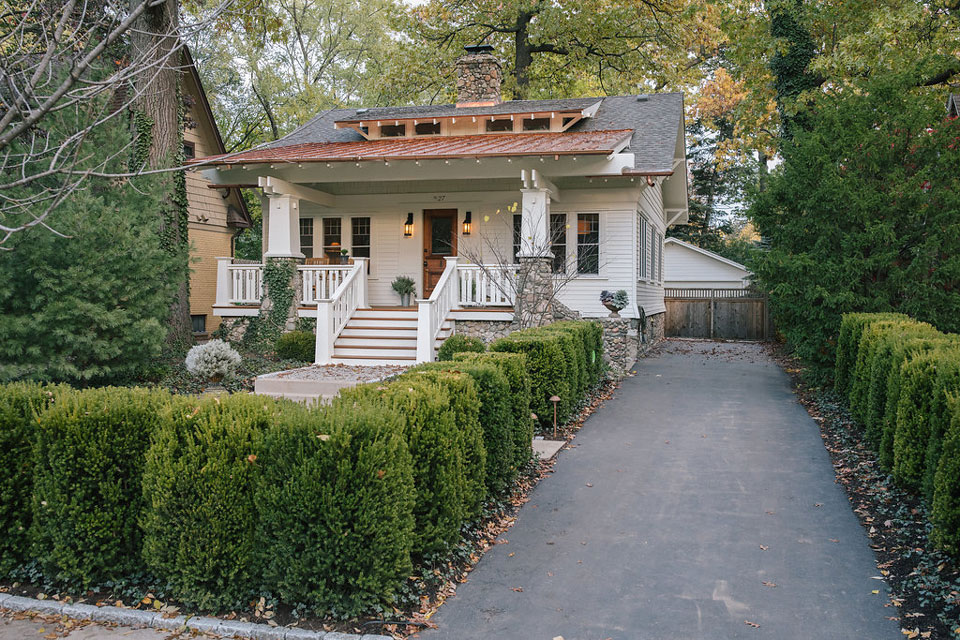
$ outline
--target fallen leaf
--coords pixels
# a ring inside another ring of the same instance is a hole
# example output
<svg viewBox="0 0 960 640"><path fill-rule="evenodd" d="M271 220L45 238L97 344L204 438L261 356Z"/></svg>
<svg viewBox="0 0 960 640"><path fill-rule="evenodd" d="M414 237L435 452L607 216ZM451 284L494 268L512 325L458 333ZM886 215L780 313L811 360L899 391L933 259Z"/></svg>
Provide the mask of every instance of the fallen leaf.
<svg viewBox="0 0 960 640"><path fill-rule="evenodd" d="M593 487L593 484L591 483L586 483L586 486L589 487Z"/></svg>
<svg viewBox="0 0 960 640"><path fill-rule="evenodd" d="M879 590L872 590L871 593L874 594L878 594L880 593Z"/></svg>
<svg viewBox="0 0 960 640"><path fill-rule="evenodd" d="M763 581L762 584L767 587L773 588L777 587L777 584L773 582L767 581Z"/></svg>
<svg viewBox="0 0 960 640"><path fill-rule="evenodd" d="M761 545L763 544L759 545L759 546L762 551L764 551L768 550L769 547L766 545Z"/></svg>
<svg viewBox="0 0 960 640"><path fill-rule="evenodd" d="M510 589L515 592L523 592L523 588L521 587L514 587Z"/></svg>
<svg viewBox="0 0 960 640"><path fill-rule="evenodd" d="M753 628L760 628L760 625L754 622L748 620L744 620L744 623L748 626L749 626Z"/></svg>

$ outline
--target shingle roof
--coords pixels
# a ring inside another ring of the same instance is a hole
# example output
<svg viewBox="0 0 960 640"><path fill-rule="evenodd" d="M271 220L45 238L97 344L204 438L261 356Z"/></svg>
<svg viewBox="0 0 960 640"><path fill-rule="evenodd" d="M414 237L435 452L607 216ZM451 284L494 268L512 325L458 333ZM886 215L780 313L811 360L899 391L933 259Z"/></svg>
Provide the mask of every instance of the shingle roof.
<svg viewBox="0 0 960 640"><path fill-rule="evenodd" d="M382 140L365 141L358 132L349 128L334 128L337 121L388 119L382 113L392 113L391 117L440 117L444 114L482 115L575 109L583 109L601 100L600 107L592 118L584 118L561 136L577 133L631 129L633 133L630 143L630 151L635 154L635 172L668 173L673 169L674 152L683 121L683 95L679 93L647 94L640 99L636 95L535 101L509 101L490 107L473 107L457 110L454 105L370 109L358 115L358 109L335 109L322 112L306 124L277 141L260 146L257 150L282 148L308 144L343 142L353 142L371 145ZM520 138L541 134L514 134Z"/></svg>
<svg viewBox="0 0 960 640"><path fill-rule="evenodd" d="M632 134L632 130L613 130L569 133L481 134L477 135L421 138L393 138L339 142L312 142L251 150L239 153L205 158L194 161L206 164L231 164L257 162L330 162L366 160L437 159L467 157L496 157L534 155L607 154L615 150Z"/></svg>

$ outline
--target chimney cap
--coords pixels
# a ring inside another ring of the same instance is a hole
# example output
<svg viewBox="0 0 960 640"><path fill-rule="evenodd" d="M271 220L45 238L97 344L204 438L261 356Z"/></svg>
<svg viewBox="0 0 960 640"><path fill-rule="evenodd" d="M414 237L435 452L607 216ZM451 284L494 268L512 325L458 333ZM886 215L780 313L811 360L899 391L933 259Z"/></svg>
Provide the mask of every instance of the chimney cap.
<svg viewBox="0 0 960 640"><path fill-rule="evenodd" d="M468 45L464 47L465 51L469 54L492 53L494 50L494 46L487 44L479 44L477 45Z"/></svg>

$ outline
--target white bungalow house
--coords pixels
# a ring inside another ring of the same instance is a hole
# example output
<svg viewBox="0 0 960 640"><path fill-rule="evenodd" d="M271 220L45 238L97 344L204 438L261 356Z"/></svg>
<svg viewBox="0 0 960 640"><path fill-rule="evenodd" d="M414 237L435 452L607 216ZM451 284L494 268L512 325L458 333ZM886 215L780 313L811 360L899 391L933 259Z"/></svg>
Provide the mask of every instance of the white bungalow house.
<svg viewBox="0 0 960 640"><path fill-rule="evenodd" d="M664 244L665 267L664 272L664 286L668 289L742 289L749 286L753 274L743 265L712 252L675 238L667 238Z"/></svg>
<svg viewBox="0 0 960 640"><path fill-rule="evenodd" d="M586 318L608 315L598 298L601 290L627 290L630 303L621 316L639 318L639 306L655 322L663 317L663 241L667 227L687 221L687 186L682 95L677 93L530 101L500 101L500 65L489 46L477 46L458 61L457 104L328 110L282 139L246 152L202 158L196 163L213 185L261 189L264 215L264 258L298 261L297 316L317 318L317 363L404 363L433 360L436 346L455 331L483 332L484 323L509 323L520 310L520 301L549 297ZM214 313L225 320L260 314L262 265L238 264L226 257L219 261ZM416 284L414 306L403 308L390 283L398 276L409 276Z"/></svg>

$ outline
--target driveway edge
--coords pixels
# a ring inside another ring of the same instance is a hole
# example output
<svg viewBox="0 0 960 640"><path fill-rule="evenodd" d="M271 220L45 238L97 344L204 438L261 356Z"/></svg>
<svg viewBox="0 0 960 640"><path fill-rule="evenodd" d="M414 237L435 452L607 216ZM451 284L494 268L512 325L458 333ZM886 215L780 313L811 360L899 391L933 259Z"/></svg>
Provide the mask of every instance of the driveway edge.
<svg viewBox="0 0 960 640"><path fill-rule="evenodd" d="M317 631L289 627L274 627L264 624L235 621L202 616L179 616L165 618L159 612L108 606L97 606L86 604L70 604L49 600L41 600L0 593L0 609L17 612L31 611L47 615L63 615L74 619L113 623L119 625L152 628L160 630L175 630L184 628L200 632L213 633L227 637L248 638L255 640L392 640L389 636L367 634L363 635Z"/></svg>

